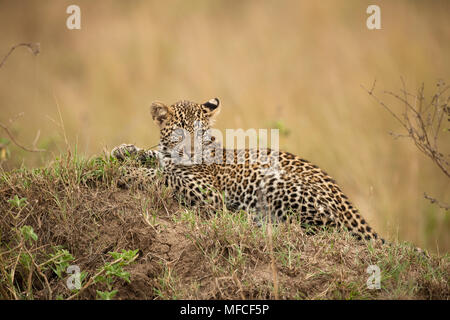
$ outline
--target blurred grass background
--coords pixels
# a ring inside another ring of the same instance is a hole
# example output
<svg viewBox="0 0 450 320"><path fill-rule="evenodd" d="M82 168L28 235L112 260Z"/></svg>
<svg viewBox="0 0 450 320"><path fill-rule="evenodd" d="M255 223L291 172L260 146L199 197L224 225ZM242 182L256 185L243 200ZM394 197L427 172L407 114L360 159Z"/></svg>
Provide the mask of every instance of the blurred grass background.
<svg viewBox="0 0 450 320"><path fill-rule="evenodd" d="M209 1L205 0L175 1L18 1L0 0L0 58L15 44L25 42L40 42L42 52L35 58L23 46L14 52L0 71L0 121L4 123L19 113L25 112L11 127L19 141L31 143L39 129L41 133L38 147L48 149L47 153L29 154L11 146L11 157L3 166L7 168L41 165L66 148L61 129L49 118L59 121L58 102L70 144L86 155L98 154L123 142L152 147L158 140L158 131L151 121L148 110L151 101L160 100L169 103L184 99L202 102L218 96L223 108L216 124L218 128L266 128L277 122L289 131L280 141L281 148L299 155L317 164L334 177L375 228L386 238L413 241L416 245L443 253L450 249L450 223L448 214L423 198L424 191L445 202L450 202L450 184L447 178L406 139L394 139L387 132L400 132L399 124L359 86L369 87L377 78L376 92L388 102L395 103L382 91L400 89L402 76L413 93L424 81L427 94L432 95L438 79L450 80L450 1L375 1L381 8L382 30L368 30L366 8L374 1ZM67 30L66 7L75 3L81 7L81 30Z"/></svg>

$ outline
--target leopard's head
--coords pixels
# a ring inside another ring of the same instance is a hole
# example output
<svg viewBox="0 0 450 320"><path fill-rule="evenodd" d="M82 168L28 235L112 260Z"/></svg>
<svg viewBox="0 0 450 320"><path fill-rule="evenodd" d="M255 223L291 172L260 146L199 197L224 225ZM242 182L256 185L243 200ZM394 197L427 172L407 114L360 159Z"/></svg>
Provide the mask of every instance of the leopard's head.
<svg viewBox="0 0 450 320"><path fill-rule="evenodd" d="M216 97L202 104L200 104L185 100L177 102L169 106L159 102L153 102L151 106L151 113L153 120L158 126L160 130L160 139L159 148L162 153L169 152L182 143L186 139L190 139L193 148L195 139L200 137L203 141L206 137L210 137L204 134L212 127L215 117L220 113L219 101Z"/></svg>

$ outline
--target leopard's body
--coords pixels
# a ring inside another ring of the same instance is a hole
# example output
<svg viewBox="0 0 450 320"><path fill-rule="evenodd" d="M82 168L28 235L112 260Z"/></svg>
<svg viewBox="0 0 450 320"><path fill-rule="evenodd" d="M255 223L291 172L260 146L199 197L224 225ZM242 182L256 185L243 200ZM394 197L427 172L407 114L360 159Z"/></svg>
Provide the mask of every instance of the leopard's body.
<svg viewBox="0 0 450 320"><path fill-rule="evenodd" d="M329 175L318 167L303 159L290 153L266 149L262 150L254 149L228 150L222 148L208 132L219 109L219 101L214 99L202 104L185 101L181 101L170 106L159 103L152 104L151 115L160 128L160 137L159 150L143 150L131 145L122 145L114 149L111 154L122 160L126 155L137 154L141 160L158 159L159 168L140 167L136 168L127 168L123 177L124 183L149 183L157 177L160 170L165 184L173 189L184 198L187 204L213 208L219 210L225 207L232 211L244 210L256 216L260 221L270 215L272 221L283 221L295 219L312 227L325 226L346 228L359 239L377 239L384 242L361 216L356 208ZM200 163L177 163L174 159L176 147L186 137L185 133L199 136L204 146L202 153L204 161ZM179 129L183 130L183 134L175 134ZM200 136L198 129L200 123Z"/></svg>

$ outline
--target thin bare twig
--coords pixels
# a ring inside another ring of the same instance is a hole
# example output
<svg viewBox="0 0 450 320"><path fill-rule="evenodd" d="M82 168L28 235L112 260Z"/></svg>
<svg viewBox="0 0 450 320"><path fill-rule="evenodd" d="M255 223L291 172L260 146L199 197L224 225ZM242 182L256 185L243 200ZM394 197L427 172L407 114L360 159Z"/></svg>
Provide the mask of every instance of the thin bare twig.
<svg viewBox="0 0 450 320"><path fill-rule="evenodd" d="M375 85L375 80L371 90L370 91L363 86L361 85L362 88L370 95L393 116L405 129L407 129L403 121L388 107L385 103L378 99L378 97L373 94L374 87Z"/></svg>
<svg viewBox="0 0 450 320"><path fill-rule="evenodd" d="M11 284L15 285L14 284L15 271L18 263L21 256L22 251L23 247L23 242L21 239L19 250L20 248L19 253L15 262L12 269L11 268L10 278ZM14 296L17 301L18 299L18 298L14 292Z"/></svg>
<svg viewBox="0 0 450 320"><path fill-rule="evenodd" d="M393 135L397 137L408 137L412 139L417 148L434 162L446 176L450 178L450 163L447 156L440 150L438 138L442 128L442 123L445 118L445 115L449 115L449 105L450 97L447 97L442 105L439 103L440 99L449 87L443 84L436 94L433 95L431 100L427 107L423 108L423 103L425 102L424 91L424 84L421 85L416 95L407 92L405 83L402 77L402 88L403 98L394 92L384 91L399 101L404 105L403 115L403 119L398 116L391 108L377 97L374 93L375 80L370 91L361 85L364 90L375 99L377 103L384 107L401 125L406 131L407 135ZM414 98L414 105L411 104L408 97Z"/></svg>
<svg viewBox="0 0 450 320"><path fill-rule="evenodd" d="M43 278L48 290L48 300L52 300L53 291L52 290L47 277L45 275L40 267L41 266L37 264L29 250L25 247L24 248L30 257L33 264L40 276ZM31 294L31 282L32 270L31 268L30 274L28 292L28 294Z"/></svg>
<svg viewBox="0 0 450 320"><path fill-rule="evenodd" d="M421 152L431 159L446 176L450 179L450 155L445 153L441 148L440 143L442 139L441 133L445 117L450 121L450 96L444 96L444 94L450 87L440 80L437 85L437 90L432 96L429 103L427 103L424 94L424 84L422 83L416 94L412 94L407 91L405 81L401 77L402 87L400 91L402 96L390 91L383 92L402 102L403 108L402 118L389 106L382 101L374 94L376 80L369 91L361 85L361 87L392 115L402 126L406 130L406 134L398 134L390 133L394 138L405 137L410 138ZM449 210L450 206L441 202L436 199L429 196L425 193L424 197L432 203L437 205L443 209ZM442 145L448 145L445 141Z"/></svg>
<svg viewBox="0 0 450 320"><path fill-rule="evenodd" d="M26 147L17 141L14 136L10 131L8 126L0 122L0 126L6 133L10 139L15 145L24 150L30 152L42 152L46 150L36 148L35 146L40 135L40 130L38 132L31 148ZM27 47L31 51L34 56L37 56L40 52L40 43L20 43L15 45L14 45L4 57L0 63L0 69L4 65L6 61L15 49L21 46ZM24 113L20 113L17 117L22 115ZM7 146L4 143L1 147ZM14 120L10 119L10 124Z"/></svg>
<svg viewBox="0 0 450 320"><path fill-rule="evenodd" d="M425 193L424 192L424 197L432 203L437 205L443 209L447 211L448 210L450 210L450 205L441 202L436 199L431 197Z"/></svg>
<svg viewBox="0 0 450 320"><path fill-rule="evenodd" d="M28 47L34 56L37 56L40 52L40 44L38 43L20 43L15 45L10 49L10 50L4 57L0 63L0 68L3 67L3 66L8 58L17 47L23 46Z"/></svg>
<svg viewBox="0 0 450 320"><path fill-rule="evenodd" d="M17 146L25 151L32 152L43 152L47 150L43 149L40 149L35 147L35 142L36 144L38 137L39 139L40 131L38 131L38 133L35 139L34 138L33 146L30 148L27 147L17 141L14 136L11 132L8 126L7 126L0 122L0 128L2 128L6 133L12 142Z"/></svg>

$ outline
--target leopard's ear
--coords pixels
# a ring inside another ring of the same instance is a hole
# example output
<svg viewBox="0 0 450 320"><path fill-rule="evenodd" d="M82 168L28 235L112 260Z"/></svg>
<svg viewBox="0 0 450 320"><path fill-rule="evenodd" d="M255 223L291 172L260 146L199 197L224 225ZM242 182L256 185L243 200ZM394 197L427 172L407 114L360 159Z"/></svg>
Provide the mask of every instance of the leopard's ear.
<svg viewBox="0 0 450 320"><path fill-rule="evenodd" d="M202 107L205 113L212 118L213 118L219 114L220 110L220 103L218 98L214 98L202 104Z"/></svg>
<svg viewBox="0 0 450 320"><path fill-rule="evenodd" d="M153 102L150 109L151 114L154 121L159 127L163 127L167 121L171 118L173 114L173 109L169 106L167 106L163 103L159 102Z"/></svg>

